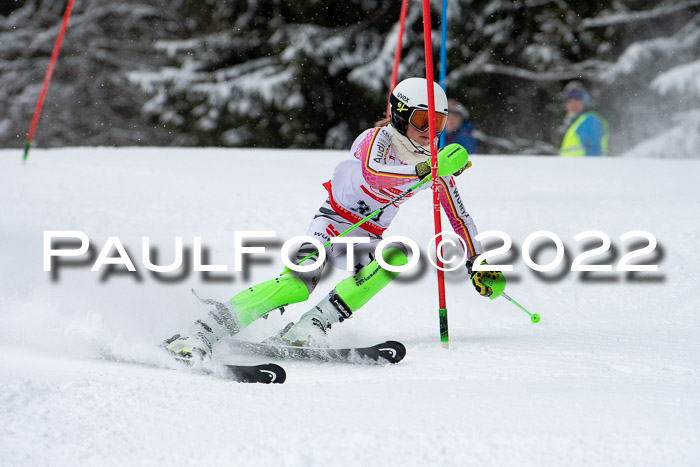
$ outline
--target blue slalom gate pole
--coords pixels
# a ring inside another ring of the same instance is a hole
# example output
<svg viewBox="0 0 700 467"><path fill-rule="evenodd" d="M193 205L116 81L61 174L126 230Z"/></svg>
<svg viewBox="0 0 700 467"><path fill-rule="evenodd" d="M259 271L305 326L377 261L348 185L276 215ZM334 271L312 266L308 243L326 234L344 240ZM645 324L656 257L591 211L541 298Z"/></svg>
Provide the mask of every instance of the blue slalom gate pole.
<svg viewBox="0 0 700 467"><path fill-rule="evenodd" d="M441 20L441 35L440 58L440 70L439 83L446 92L446 52L447 30L447 14L448 0L443 0ZM440 140L440 148L445 147L445 134L443 130Z"/></svg>

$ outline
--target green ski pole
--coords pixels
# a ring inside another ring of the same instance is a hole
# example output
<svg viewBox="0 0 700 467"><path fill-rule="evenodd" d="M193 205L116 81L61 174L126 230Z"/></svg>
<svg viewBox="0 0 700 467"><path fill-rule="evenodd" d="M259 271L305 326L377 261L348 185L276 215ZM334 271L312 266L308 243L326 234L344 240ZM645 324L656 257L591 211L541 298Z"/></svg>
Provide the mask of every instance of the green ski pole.
<svg viewBox="0 0 700 467"><path fill-rule="evenodd" d="M430 176L424 178L406 191L392 199L387 203L380 207L358 222L335 237L336 238L342 237L352 231L378 214L391 205L397 202L407 196L425 183L431 180ZM299 264L304 262L316 254L318 249L300 261ZM333 241L329 241L323 247L325 250Z"/></svg>
<svg viewBox="0 0 700 467"><path fill-rule="evenodd" d="M516 301L509 296L504 292L501 295L509 301L515 305L530 316L531 321L534 323L538 323L540 320L540 316L537 314L532 314Z"/></svg>

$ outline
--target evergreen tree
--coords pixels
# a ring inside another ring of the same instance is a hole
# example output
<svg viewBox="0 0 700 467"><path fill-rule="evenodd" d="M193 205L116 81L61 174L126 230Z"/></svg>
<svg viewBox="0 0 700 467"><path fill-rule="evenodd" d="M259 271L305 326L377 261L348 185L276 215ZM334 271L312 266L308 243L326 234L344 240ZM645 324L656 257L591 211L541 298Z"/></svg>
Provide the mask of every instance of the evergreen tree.
<svg viewBox="0 0 700 467"><path fill-rule="evenodd" d="M207 31L208 21L198 21L199 35L177 41L161 41L156 46L167 53L175 67L167 67L156 73L131 74L132 80L154 95L147 105L149 112L167 125L197 136L200 144L275 147L341 147L348 144L348 128L370 125L386 105L383 93L376 91L377 83L388 81L391 71L391 57L387 54L377 61L388 33L398 17L398 5L378 0L344 0L340 1L238 1L219 6L213 14L220 18L220 29ZM357 69L366 67L371 59L373 67L358 80Z"/></svg>
<svg viewBox="0 0 700 467"><path fill-rule="evenodd" d="M468 105L479 129L495 137L482 136L487 144L486 152L556 153L564 129L559 123L564 115L561 91L567 82L575 79L584 82L593 96L593 105L611 121L611 153L619 153L641 139L654 125L657 116L661 125L671 107L649 91L648 84L661 67L672 67L687 62L698 51L697 1L664 2L643 0L621 2L614 0L591 3L555 0L538 2L486 0L457 0L450 10L450 28L448 74L448 92ZM665 61L638 60L633 64L626 58L650 39L665 44ZM675 35L687 37L685 43L666 37ZM649 119L649 109L657 115ZM634 101L645 106L643 111Z"/></svg>
<svg viewBox="0 0 700 467"><path fill-rule="evenodd" d="M127 80L127 74L131 71L164 65L166 60L152 46L154 39L171 37L182 29L181 21L175 18L167 8L167 1L127 0L116 2L109 0L76 0L35 135L36 146L89 145L107 145L192 144L194 139L185 133L173 133L157 123L148 122L142 115L141 105L146 99L146 95ZM4 2L2 11L11 13L0 17L0 103L4 111L0 116L0 146L20 148L25 140L65 10L67 1L27 0L23 2Z"/></svg>
<svg viewBox="0 0 700 467"><path fill-rule="evenodd" d="M94 144L139 144L206 145L313 148L347 148L353 137L385 115L397 36L400 2L377 0L227 0L126 0L121 2L77 0L35 139L41 145ZM699 13L700 0L605 0L593 3L553 0L450 0L446 91L469 107L484 152L556 154L560 140L564 113L561 91L567 82L576 79L587 85L597 110L611 122L611 153L621 154L645 140L662 134L697 140ZM6 111L0 118L0 145L20 147L24 139L62 17L65 1L20 0L0 2L0 103ZM425 75L421 1L410 1L399 78ZM434 1L432 23L437 77L441 2ZM692 152L679 142L677 151Z"/></svg>

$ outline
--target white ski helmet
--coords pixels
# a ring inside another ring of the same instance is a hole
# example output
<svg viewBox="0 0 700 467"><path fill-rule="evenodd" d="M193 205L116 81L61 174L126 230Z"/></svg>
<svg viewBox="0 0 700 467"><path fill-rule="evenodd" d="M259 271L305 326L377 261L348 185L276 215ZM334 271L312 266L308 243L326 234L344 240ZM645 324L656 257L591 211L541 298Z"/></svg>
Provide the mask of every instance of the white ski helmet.
<svg viewBox="0 0 700 467"><path fill-rule="evenodd" d="M402 81L395 87L390 96L390 117L391 123L401 135L406 136L409 123L420 132L425 131L428 127L429 121L428 114L428 103L427 80L423 78L409 78ZM437 130L438 135L444 130L448 108L447 96L441 86L434 82L434 93Z"/></svg>

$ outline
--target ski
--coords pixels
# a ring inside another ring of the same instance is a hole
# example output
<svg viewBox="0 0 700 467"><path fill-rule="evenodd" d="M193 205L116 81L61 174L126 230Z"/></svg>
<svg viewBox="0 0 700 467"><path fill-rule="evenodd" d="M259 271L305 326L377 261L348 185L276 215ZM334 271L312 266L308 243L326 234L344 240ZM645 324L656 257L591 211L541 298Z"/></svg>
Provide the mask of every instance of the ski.
<svg viewBox="0 0 700 467"><path fill-rule="evenodd" d="M286 372L281 366L272 363L257 365L235 365L229 364L223 365L226 375L235 381L243 383L281 384L285 382L286 378Z"/></svg>
<svg viewBox="0 0 700 467"><path fill-rule="evenodd" d="M255 354L273 358L295 360L315 360L319 361L361 364L371 364L398 363L406 356L406 347L398 341L387 341L376 345L365 347L336 348L310 347L268 343L258 343L233 339L228 342L236 348Z"/></svg>
<svg viewBox="0 0 700 467"><path fill-rule="evenodd" d="M150 361L132 359L119 357L111 354L102 354L99 359L118 363L170 370L188 370L196 374L201 374L243 383L281 384L285 382L286 378L286 372L281 366L274 363L270 363L255 365L245 365L214 363L208 366L194 365L192 361L186 358L174 357L172 365Z"/></svg>

